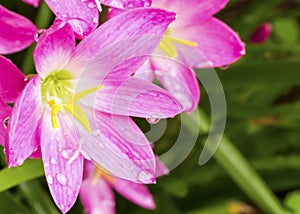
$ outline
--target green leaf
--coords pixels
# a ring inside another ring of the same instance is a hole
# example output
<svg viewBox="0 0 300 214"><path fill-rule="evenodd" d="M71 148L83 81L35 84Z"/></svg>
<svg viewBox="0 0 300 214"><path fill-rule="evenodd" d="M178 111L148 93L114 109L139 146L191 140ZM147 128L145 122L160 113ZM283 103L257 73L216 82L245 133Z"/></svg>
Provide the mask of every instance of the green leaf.
<svg viewBox="0 0 300 214"><path fill-rule="evenodd" d="M289 18L279 18L274 21L274 33L277 37L282 43L291 43L295 44L298 43L299 38L299 34L298 25L295 19Z"/></svg>
<svg viewBox="0 0 300 214"><path fill-rule="evenodd" d="M299 207L300 201L300 191L295 191L290 193L286 196L286 197L284 201L285 206L289 208L293 211L295 211L292 213L299 214L300 214L300 205Z"/></svg>
<svg viewBox="0 0 300 214"><path fill-rule="evenodd" d="M7 168L1 170L0 173L0 181L1 179L0 186L0 192L4 191L19 184L24 182L41 176L44 175L43 165L41 160L37 160L29 159L21 166L14 168L7 169Z"/></svg>

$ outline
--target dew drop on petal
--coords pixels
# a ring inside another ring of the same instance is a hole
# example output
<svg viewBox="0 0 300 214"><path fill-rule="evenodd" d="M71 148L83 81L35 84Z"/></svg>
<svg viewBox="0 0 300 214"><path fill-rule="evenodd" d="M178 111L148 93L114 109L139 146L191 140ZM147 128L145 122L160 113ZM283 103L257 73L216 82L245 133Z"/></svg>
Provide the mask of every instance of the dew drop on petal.
<svg viewBox="0 0 300 214"><path fill-rule="evenodd" d="M151 116L153 117L149 118L146 119L149 124L157 124L160 120L160 118L156 116Z"/></svg>
<svg viewBox="0 0 300 214"><path fill-rule="evenodd" d="M52 157L50 160L50 163L54 165L56 164L56 162L55 158Z"/></svg>
<svg viewBox="0 0 300 214"><path fill-rule="evenodd" d="M88 8L92 9L96 7L96 4L92 2L89 2L88 4Z"/></svg>
<svg viewBox="0 0 300 214"><path fill-rule="evenodd" d="M154 179L153 175L147 171L141 171L138 175L137 179L144 183L148 183L149 181L153 181Z"/></svg>
<svg viewBox="0 0 300 214"><path fill-rule="evenodd" d="M104 148L104 144L102 142L98 142L98 144L99 148L103 149Z"/></svg>
<svg viewBox="0 0 300 214"><path fill-rule="evenodd" d="M53 184L53 177L51 175L47 175L46 179L48 184L51 184L49 185Z"/></svg>
<svg viewBox="0 0 300 214"><path fill-rule="evenodd" d="M34 39L37 43L40 37L43 33L45 30L46 29L40 29L36 31L34 35Z"/></svg>
<svg viewBox="0 0 300 214"><path fill-rule="evenodd" d="M93 23L97 23L98 22L98 18L93 18Z"/></svg>
<svg viewBox="0 0 300 214"><path fill-rule="evenodd" d="M59 183L64 186L67 184L67 179L65 175L64 174L58 173L56 176L56 178L58 182Z"/></svg>
<svg viewBox="0 0 300 214"><path fill-rule="evenodd" d="M8 126L8 124L10 117L6 117L3 122L3 125L6 130Z"/></svg>
<svg viewBox="0 0 300 214"><path fill-rule="evenodd" d="M226 65L219 67L221 70L227 70L228 69L230 65Z"/></svg>

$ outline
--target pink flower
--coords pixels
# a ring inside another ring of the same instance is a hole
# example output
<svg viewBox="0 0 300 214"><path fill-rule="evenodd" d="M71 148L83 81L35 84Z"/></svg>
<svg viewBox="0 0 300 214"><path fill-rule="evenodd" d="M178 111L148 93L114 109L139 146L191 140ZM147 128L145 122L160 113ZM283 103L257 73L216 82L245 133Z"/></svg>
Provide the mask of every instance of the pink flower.
<svg viewBox="0 0 300 214"><path fill-rule="evenodd" d="M257 44L265 42L270 36L272 32L272 25L269 23L262 23L254 32L251 36L249 40L250 43Z"/></svg>
<svg viewBox="0 0 300 214"><path fill-rule="evenodd" d="M37 29L31 21L24 17L11 11L0 5L0 54L10 54L24 49L30 45L34 40L34 35Z"/></svg>
<svg viewBox="0 0 300 214"><path fill-rule="evenodd" d="M85 37L89 34L98 26L99 16L99 11L102 12L101 3L107 6L112 7L123 9L129 9L141 7L146 7L151 5L151 0L44 0L50 8L55 14L58 19L64 22L68 22L72 27L78 38L81 39Z"/></svg>
<svg viewBox="0 0 300 214"><path fill-rule="evenodd" d="M8 142L6 146L8 166L18 166L35 151L40 147L44 166L45 174L50 190L55 202L62 212L66 212L71 208L77 197L82 179L83 161L84 157L92 160L115 176L141 183L155 183L155 160L151 146L141 131L134 123L129 116L149 118L155 115L162 117L171 117L181 112L182 108L174 98L162 89L149 82L131 76L142 65L158 44L169 23L174 20L176 14L157 9L148 8L131 10L103 24L75 47L75 39L70 25L68 24L45 31L39 39L34 54L35 66L38 74L29 81L15 103L9 125L9 131Z"/></svg>
<svg viewBox="0 0 300 214"><path fill-rule="evenodd" d="M153 0L151 6L164 9L177 13L176 20L170 24L164 37L160 43L157 50L157 54L164 57L152 57L146 66L137 73L138 77L146 78L151 81L155 76L162 84L184 107L184 112L191 112L197 107L200 97L198 82L192 68L217 67L227 65L233 63L242 56L245 52L244 46L237 34L224 23L212 16L225 6L228 0L192 0L188 2L180 0ZM110 12L110 17L120 14L120 10L112 9Z"/></svg>
<svg viewBox="0 0 300 214"><path fill-rule="evenodd" d="M84 206L86 211L90 214L96 213L115 214L115 203L114 194L112 188L116 190L120 194L129 200L138 205L144 208L149 209L155 209L155 203L151 194L148 190L145 185L131 182L120 178L115 177L109 174L98 166L93 165L91 162L86 161L84 165L84 176L80 192L81 201ZM157 164L162 166L160 163Z"/></svg>

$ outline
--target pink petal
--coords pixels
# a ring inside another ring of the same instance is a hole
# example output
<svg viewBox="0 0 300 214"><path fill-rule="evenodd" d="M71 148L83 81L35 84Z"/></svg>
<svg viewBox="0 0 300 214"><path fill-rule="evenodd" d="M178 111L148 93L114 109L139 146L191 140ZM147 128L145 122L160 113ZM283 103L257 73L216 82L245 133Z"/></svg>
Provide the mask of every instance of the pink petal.
<svg viewBox="0 0 300 214"><path fill-rule="evenodd" d="M158 9L152 8L141 8L139 9L133 9L111 19L103 24L96 30L86 38L77 46L73 56L72 62L76 64L75 68L76 67L83 67L93 59L96 56L101 57L102 50L107 47L116 49L115 47L121 44L128 41L128 39L137 38L148 35L148 39L152 34L153 38L159 37L163 35L169 23L175 19L175 14ZM154 42L150 44L146 44L145 43L146 47L155 46L159 43L154 38ZM112 57L117 57L117 53L106 60L106 64L107 63L114 58ZM125 50L120 46L118 53ZM144 54L147 54L146 50Z"/></svg>
<svg viewBox="0 0 300 214"><path fill-rule="evenodd" d="M144 208L149 209L155 209L155 203L152 195L149 191L145 185L131 182L123 179L114 177L112 182L111 184L117 192L119 192L122 196L126 198L130 201Z"/></svg>
<svg viewBox="0 0 300 214"><path fill-rule="evenodd" d="M145 62L143 66L139 68L139 70L134 73L134 77L145 80L151 82L155 79L155 76L154 69L151 64L149 60Z"/></svg>
<svg viewBox="0 0 300 214"><path fill-rule="evenodd" d="M12 109L5 103L0 99L0 120L2 124L2 126L0 123L0 145L4 146L6 140L7 130L6 122L8 122L11 112Z"/></svg>
<svg viewBox="0 0 300 214"><path fill-rule="evenodd" d="M91 166L91 170L85 179L83 180L80 191L80 198L83 205L87 213L110 214L114 214L115 212L115 201L114 194L111 187L110 186L104 179L99 179L95 181L93 179L94 172L95 168L95 166L91 164L88 165ZM84 168L86 168L86 162L85 161Z"/></svg>
<svg viewBox="0 0 300 214"><path fill-rule="evenodd" d="M34 151L38 149L39 143L38 133L39 121L42 113L42 109L40 97L40 80L38 76L36 76L29 81L16 101L16 102L12 111L11 118L9 122L8 131L9 135L8 139L8 143L6 146L6 151L8 163L8 167L14 166L18 166L22 164Z"/></svg>
<svg viewBox="0 0 300 214"><path fill-rule="evenodd" d="M82 137L82 151L90 157L94 161L114 176L120 177L129 180L140 183L151 183L155 182L155 161L153 152L150 144L147 140L144 135L131 119L127 117L107 114L99 112L95 112L95 116L89 114L88 119L92 122L94 118L99 131L93 131L91 135L84 130L81 131ZM90 114L93 112L84 111Z"/></svg>
<svg viewBox="0 0 300 214"><path fill-rule="evenodd" d="M200 24L187 27L183 28L174 29L170 30L171 36L195 42L198 44L197 49L207 60L213 67L217 67L227 65L232 63L239 59L245 52L244 44L233 30L225 24L219 20L215 18L211 18ZM198 65L193 65L196 67L202 67ZM183 52L181 54L183 55L187 52Z"/></svg>
<svg viewBox="0 0 300 214"><path fill-rule="evenodd" d="M191 0L187 2L180 0L153 0L152 6L164 9L169 11L176 12L177 16L176 21L171 24L171 28L184 27L198 24L205 19L209 18L220 10L225 7L225 6L229 0Z"/></svg>
<svg viewBox="0 0 300 214"><path fill-rule="evenodd" d="M38 7L40 3L40 0L21 0L24 2L35 7Z"/></svg>
<svg viewBox="0 0 300 214"><path fill-rule="evenodd" d="M74 142L73 134L72 130L69 130L68 124L65 124L65 119L58 115L59 128L52 128L51 117L51 112L47 109L44 114L41 126L41 148L45 174L51 194L56 204L63 213L68 212L75 202L79 192L82 179L83 165L83 157L79 153L76 146L77 142Z"/></svg>
<svg viewBox="0 0 300 214"><path fill-rule="evenodd" d="M100 0L101 4L103 4L107 6L112 7L123 9L137 8L140 7L147 7L151 5L152 1L150 0Z"/></svg>
<svg viewBox="0 0 300 214"><path fill-rule="evenodd" d="M4 102L9 103L14 103L20 93L23 89L26 83L24 74L8 59L2 56L0 56L0 75L1 73L0 80L0 97Z"/></svg>
<svg viewBox="0 0 300 214"><path fill-rule="evenodd" d="M156 158L156 177L158 177L169 174L169 170L161 160L157 157Z"/></svg>
<svg viewBox="0 0 300 214"><path fill-rule="evenodd" d="M152 57L151 60L152 67L155 69L155 73L157 78L162 84L164 88L170 92L170 94L174 96L180 103L184 107L184 111L188 113L194 110L198 105L200 97L200 91L197 79L195 74L193 70L177 61L168 58L160 57Z"/></svg>
<svg viewBox="0 0 300 214"><path fill-rule="evenodd" d="M45 0L45 1L53 12L54 12L58 19L68 22L72 27L78 37L82 39L93 31L97 27L98 23L98 9L95 0L84 0L86 1L78 0Z"/></svg>
<svg viewBox="0 0 300 214"><path fill-rule="evenodd" d="M30 45L34 40L34 35L37 29L31 21L24 17L8 10L1 5L0 6L0 54L10 54L24 49Z"/></svg>
<svg viewBox="0 0 300 214"><path fill-rule="evenodd" d="M34 51L34 57L35 65L36 69L40 76L44 78L50 73L62 69L65 64L69 61L71 53L75 47L75 39L70 25L66 24L61 28L54 31L52 29L48 32L44 32L40 38Z"/></svg>
<svg viewBox="0 0 300 214"><path fill-rule="evenodd" d="M157 86L147 81L133 77L128 79L125 81L119 81L116 76L115 78L107 78L103 83L103 87L98 91L96 95L96 99L94 103L96 110L119 115L125 115L146 118L164 118L173 117L181 112L182 112L182 107L175 98L172 97L168 92Z"/></svg>

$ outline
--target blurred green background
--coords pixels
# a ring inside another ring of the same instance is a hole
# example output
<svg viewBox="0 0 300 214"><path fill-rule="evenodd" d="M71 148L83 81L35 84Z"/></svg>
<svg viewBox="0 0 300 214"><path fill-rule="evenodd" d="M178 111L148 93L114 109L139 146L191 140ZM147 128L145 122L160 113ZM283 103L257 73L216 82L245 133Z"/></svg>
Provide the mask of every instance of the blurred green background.
<svg viewBox="0 0 300 214"><path fill-rule="evenodd" d="M216 15L237 31L246 45L247 54L236 63L225 69L216 69L225 91L227 103L228 113L225 135L229 138L255 169L289 213L300 213L300 40L299 36L300 0L231 0L225 9ZM116 194L117 202L117 213L156 213L163 214L167 213L210 214L240 214L269 213L259 206L228 174L228 170L213 159L203 166L198 166L198 160L207 136L206 132L201 132L195 147L186 160L167 176L158 179L157 184L149 186L157 204L157 209L153 211L144 210ZM44 177L42 176L0 193L0 213L6 214L25 213L59 213L52 201ZM167 130L162 138L155 143L155 149L158 154L171 147L177 136L178 128L181 122L179 118L168 120ZM259 25L264 22L271 23L273 31L269 40L262 44L248 44L249 37ZM24 4L18 0L7 1L1 0L1 4L35 21L37 10ZM210 111L208 97L202 86L200 106L209 116ZM26 50L20 53L8 56L20 67L24 66ZM69 213L84 213L82 205L78 201ZM142 121L138 121L146 132L149 127ZM2 156L2 168L6 167ZM38 171L32 177L41 176ZM32 65L27 65L29 72ZM253 179L249 177L248 183Z"/></svg>

